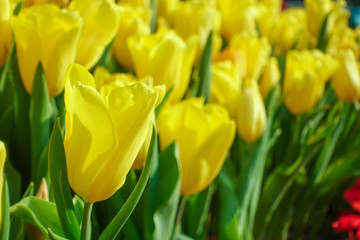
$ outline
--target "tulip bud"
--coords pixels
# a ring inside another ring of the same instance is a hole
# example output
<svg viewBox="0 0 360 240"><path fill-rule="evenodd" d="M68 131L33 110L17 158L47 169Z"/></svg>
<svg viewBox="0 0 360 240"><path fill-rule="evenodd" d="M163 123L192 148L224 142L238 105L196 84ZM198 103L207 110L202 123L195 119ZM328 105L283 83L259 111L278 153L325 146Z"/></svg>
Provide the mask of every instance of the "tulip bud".
<svg viewBox="0 0 360 240"><path fill-rule="evenodd" d="M185 196L194 194L199 192L206 188L215 178L219 172L224 162L226 154L231 146L235 133L235 125L233 121L229 119L226 109L216 104L203 105L203 99L189 99L163 109L158 117L157 124L161 149L164 149L176 140L179 148L179 157L181 168L181 194Z"/></svg>
<svg viewBox="0 0 360 240"><path fill-rule="evenodd" d="M236 34L232 39L230 43L230 47L241 51L245 54L246 62L246 69L245 78L249 79L253 79L258 81L267 63L271 53L271 47L269 43L266 38L260 38L255 35L243 34Z"/></svg>
<svg viewBox="0 0 360 240"><path fill-rule="evenodd" d="M12 36L10 24L10 20L12 13L11 5L10 0L0 0L0 67L4 64L10 51Z"/></svg>
<svg viewBox="0 0 360 240"><path fill-rule="evenodd" d="M78 14L75 12L64 9L60 9L54 5L46 4L42 4L27 8L22 10L18 16L13 17L12 22L16 44L18 65L25 89L31 94L36 67L40 61L44 70L50 97L54 97L62 92L64 88L64 82L66 69L70 63L74 61L75 57L75 53L79 37L82 22Z"/></svg>
<svg viewBox="0 0 360 240"><path fill-rule="evenodd" d="M138 78L143 78L151 76L155 85L165 84L167 90L168 89L173 88L171 93L167 101L172 103L182 98L187 89L190 77L192 66L195 58L197 42L197 38L192 38L185 42L173 31L163 28L159 28L156 34L147 36L135 36L130 38L128 42L128 46L135 65L135 71Z"/></svg>
<svg viewBox="0 0 360 240"><path fill-rule="evenodd" d="M271 57L268 62L267 66L265 68L264 72L260 81L260 91L263 98L264 99L265 99L270 90L279 82L281 76L279 68L277 59L275 57Z"/></svg>
<svg viewBox="0 0 360 240"><path fill-rule="evenodd" d="M120 8L120 27L114 42L113 48L114 56L117 62L122 66L128 69L133 69L134 65L127 43L128 39L132 36L150 35L150 22L151 12L149 9L141 8L132 8L124 6Z"/></svg>
<svg viewBox="0 0 360 240"><path fill-rule="evenodd" d="M336 60L330 56L324 54L318 50L308 51L289 51L286 57L286 62L283 86L283 92L285 96L285 103L290 112L296 115L302 114L308 111L314 107L322 96L323 94L326 81L331 77L338 67L338 64Z"/></svg>
<svg viewBox="0 0 360 240"><path fill-rule="evenodd" d="M83 30L82 29L76 54L76 62L84 66L89 69L94 66L101 56L105 48L112 40L115 36L118 30L120 16L118 7L113 0L72 0L69 6L69 9L78 11L84 22Z"/></svg>
<svg viewBox="0 0 360 240"><path fill-rule="evenodd" d="M339 50L337 56L339 63L339 69L335 73L332 79L332 83L335 91L338 97L342 100L347 102L351 102L357 100L360 96L360 76L358 63L353 52L349 49L347 50Z"/></svg>
<svg viewBox="0 0 360 240"><path fill-rule="evenodd" d="M66 76L65 97L66 116L65 125L66 123L64 142L69 184L75 192L83 198L85 202L93 202L105 200L110 197L124 184L126 176L147 136L148 129L153 117L155 107L161 101L165 91L164 86L150 87L140 82L110 89L106 95L101 95L95 87L95 79L82 65L74 64L69 66Z"/></svg>
<svg viewBox="0 0 360 240"><path fill-rule="evenodd" d="M265 128L266 124L266 115L264 103L262 98L260 92L257 82L253 80L247 79L244 83L238 98L238 103L236 115L237 130L241 138L247 142L252 142L257 140L262 134Z"/></svg>
<svg viewBox="0 0 360 240"><path fill-rule="evenodd" d="M244 0L245 1L233 0L223 0L218 2L218 8L221 13L222 17L222 24L221 31L224 38L229 41L236 33L246 33L255 34L257 31L256 25L256 21L259 15L259 10L256 4L256 1Z"/></svg>
<svg viewBox="0 0 360 240"><path fill-rule="evenodd" d="M6 160L6 151L4 143L1 140L0 142L0 206L3 206L2 205L2 198L3 184L3 180L4 176L3 176L5 160ZM1 207L0 208L0 227L1 229L2 219L2 214Z"/></svg>

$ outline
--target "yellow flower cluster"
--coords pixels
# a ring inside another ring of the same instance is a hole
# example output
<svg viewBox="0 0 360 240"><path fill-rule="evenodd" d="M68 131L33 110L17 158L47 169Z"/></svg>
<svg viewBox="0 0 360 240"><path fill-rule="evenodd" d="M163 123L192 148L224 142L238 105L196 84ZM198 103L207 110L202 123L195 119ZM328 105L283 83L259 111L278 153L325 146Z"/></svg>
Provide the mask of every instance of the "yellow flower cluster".
<svg viewBox="0 0 360 240"><path fill-rule="evenodd" d="M281 9L281 0L158 0L155 16L149 0L82 0L64 1L57 0L25 1L24 7L17 16L13 15L14 3L9 0L0 0L0 65L4 64L9 53L13 34L16 45L16 57L25 89L31 94L37 63L42 63L50 97L55 97L65 89L66 125L64 144L66 154L69 182L74 191L88 202L100 201L108 198L122 186L131 167L141 168L144 162L152 131L152 124L157 125L162 150L176 140L180 151L182 185L181 190L182 195L194 194L206 188L216 177L232 144L236 130L243 140L250 143L260 138L266 126L267 116L264 101L275 86L280 85L286 106L293 115L304 114L315 106L323 95L326 84L330 79L337 96L344 101L357 101L360 97L359 43L360 31L348 27L349 14L345 7L346 1L322 0L305 0L305 8ZM191 98L192 88L196 85L203 52L212 32L210 79L210 103L205 104L203 98ZM114 64L127 73L114 73L96 66L108 45ZM172 90L156 121L154 111L168 90ZM278 61L282 56L286 60L281 69Z"/></svg>

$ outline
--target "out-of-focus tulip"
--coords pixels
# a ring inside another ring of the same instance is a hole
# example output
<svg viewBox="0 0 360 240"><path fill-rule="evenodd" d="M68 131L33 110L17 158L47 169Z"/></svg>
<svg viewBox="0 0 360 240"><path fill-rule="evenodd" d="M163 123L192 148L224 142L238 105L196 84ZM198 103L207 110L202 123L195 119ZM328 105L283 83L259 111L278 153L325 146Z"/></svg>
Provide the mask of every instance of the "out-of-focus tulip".
<svg viewBox="0 0 360 240"><path fill-rule="evenodd" d="M150 22L151 12L149 9L141 8L133 8L124 6L120 6L120 27L114 42L113 50L116 61L122 66L128 69L132 69L134 66L127 43L128 38L132 36L137 36L146 35L150 34Z"/></svg>
<svg viewBox="0 0 360 240"><path fill-rule="evenodd" d="M286 10L282 12L279 19L275 24L269 36L270 41L275 47L275 52L279 53L285 53L289 50L294 49L301 49L306 47L309 38L306 23L306 14L304 9L298 8L292 8Z"/></svg>
<svg viewBox="0 0 360 240"><path fill-rule="evenodd" d="M76 12L64 9L60 9L54 5L46 4L42 4L27 8L22 10L19 15L12 18L12 26L14 33L16 44L18 64L23 83L26 90L31 93L36 68L39 62L42 64L45 74L50 97L54 97L62 92L64 88L64 82L66 69L74 60L82 23L81 19Z"/></svg>
<svg viewBox="0 0 360 240"><path fill-rule="evenodd" d="M134 61L136 74L138 78L142 78L152 76L154 85L159 85L164 84L167 89L173 88L171 93L167 101L172 103L182 98L188 86L192 66L194 61L197 48L198 40L197 38L192 38L185 42L173 31L161 27L156 34L147 36L134 36L129 39L128 44L133 61Z"/></svg>
<svg viewBox="0 0 360 240"><path fill-rule="evenodd" d="M232 144L235 133L235 125L233 121L229 119L226 109L216 104L209 104L204 106L203 99L196 98L183 101L163 109L158 118L157 123L161 148L163 149L170 145L172 142L176 141L178 145L181 168L181 194L186 196L194 194L203 190L212 182L219 172L223 164L227 152Z"/></svg>
<svg viewBox="0 0 360 240"><path fill-rule="evenodd" d="M10 19L12 15L12 11L11 4L10 0L0 0L0 66L2 66L5 62L9 53L11 45L12 34L11 31L10 23Z"/></svg>
<svg viewBox="0 0 360 240"><path fill-rule="evenodd" d="M179 0L157 0L157 15L159 19L165 19L168 24L173 25L174 21L174 14L176 7L179 2Z"/></svg>
<svg viewBox="0 0 360 240"><path fill-rule="evenodd" d="M308 29L311 35L315 38L317 38L320 30L327 16L328 18L326 28L325 36L330 36L334 28L335 27L341 25L348 25L349 13L350 12L345 9L346 5L346 1L342 0L335 1L333 0L305 0L305 7L307 15L307 23Z"/></svg>
<svg viewBox="0 0 360 240"><path fill-rule="evenodd" d="M356 100L360 97L360 79L359 66L354 53L349 49L345 50L340 50L336 56L339 62L340 67L335 73L332 79L332 83L335 91L337 95L341 100L349 102Z"/></svg>
<svg viewBox="0 0 360 240"><path fill-rule="evenodd" d="M118 3L122 5L125 4L129 5L133 7L139 7L143 8L150 9L150 0L119 0Z"/></svg>
<svg viewBox="0 0 360 240"><path fill-rule="evenodd" d="M66 126L64 142L69 182L73 190L87 202L101 201L110 197L122 186L129 171L146 137L149 125L152 120L154 108L161 101L165 91L164 87L149 87L143 83L136 83L123 87L115 88L106 95L102 95L96 90L94 78L82 65L74 64L69 66L66 76L65 96L66 116Z"/></svg>
<svg viewBox="0 0 360 240"><path fill-rule="evenodd" d="M0 206L2 206L2 199L3 181L3 177L4 179L3 173L4 167L6 156L6 151L4 143L1 140L0 143ZM1 227L2 220L2 216L1 207L0 209L0 229Z"/></svg>
<svg viewBox="0 0 360 240"><path fill-rule="evenodd" d="M279 68L277 59L275 57L271 57L263 73L262 77L260 81L260 91L263 98L264 99L265 99L270 90L279 82L281 76Z"/></svg>
<svg viewBox="0 0 360 240"><path fill-rule="evenodd" d="M28 7L39 4L52 4L56 5L60 7L66 7L68 5L69 1L70 0L24 0L24 6L27 7Z"/></svg>
<svg viewBox="0 0 360 240"><path fill-rule="evenodd" d="M334 56L337 55L337 54L340 49L345 50L350 49L355 55L356 59L359 59L360 55L360 51L356 35L355 30L354 30L347 26L341 26L339 27L334 29L334 31L330 38L330 39L327 46L327 53L328 53Z"/></svg>
<svg viewBox="0 0 360 240"><path fill-rule="evenodd" d="M84 22L83 30L82 29L76 54L76 62L84 66L89 69L89 68L93 67L100 58L105 48L112 40L115 36L118 30L120 14L119 13L119 8L113 0L72 0L69 6L69 9L78 11Z"/></svg>
<svg viewBox="0 0 360 240"><path fill-rule="evenodd" d="M218 2L218 6L220 11L222 15L222 26L221 31L223 36L226 40L230 40L235 33L249 33L253 34L257 33L256 22L259 15L259 10L256 4L256 1L252 0L245 0L241 1L235 0L222 0Z"/></svg>
<svg viewBox="0 0 360 240"><path fill-rule="evenodd" d="M280 15L281 11L281 5L282 1L276 0L264 0L258 2L257 6L259 13L257 18L256 19L256 24L261 33L261 35L267 37L268 39L271 34L272 34L274 30L274 26L279 20Z"/></svg>
<svg viewBox="0 0 360 240"><path fill-rule="evenodd" d="M325 54L318 50L306 50L302 51L289 51L286 57L286 62L283 87L283 92L285 96L285 103L290 112L296 115L302 114L308 111L314 107L322 96L324 91L324 87L326 82L334 73L338 67L338 63L334 58L329 55Z"/></svg>
<svg viewBox="0 0 360 240"><path fill-rule="evenodd" d="M258 84L255 80L247 79L244 82L238 98L236 113L236 118L237 130L241 138L247 142L252 142L257 140L262 134L265 128L266 124L266 115L264 103L262 98L260 92Z"/></svg>
<svg viewBox="0 0 360 240"><path fill-rule="evenodd" d="M221 17L219 12L213 7L208 3L204 1L200 1L192 0L194 1L179 2L176 9L174 13L174 29L177 33L181 37L186 40L194 35L198 36L200 40L196 60L197 63L200 58L202 53L208 37L210 30L214 32L214 38L213 44L219 45L214 49L218 48L219 51L221 47L221 39L220 44L216 41L221 37L216 35L220 30Z"/></svg>
<svg viewBox="0 0 360 240"><path fill-rule="evenodd" d="M238 95L241 87L242 81L242 74L244 70L244 58L242 52L230 49L225 49L221 54L217 56L216 61L212 65L211 97L211 102L218 103L226 107L229 112L231 117L234 118Z"/></svg>
<svg viewBox="0 0 360 240"><path fill-rule="evenodd" d="M152 79L148 78L137 80L133 75L120 73L114 74L111 75L108 70L102 67L97 67L94 72L95 86L102 96L107 96L113 91L118 88L119 88L133 84L137 82L142 82L149 86L152 86ZM132 169L141 169L144 165L147 155L148 149L150 145L152 134L153 126L155 122L155 116L154 116L148 127L147 135L145 140L133 164ZM162 94L159 98L163 98Z"/></svg>
<svg viewBox="0 0 360 240"><path fill-rule="evenodd" d="M246 67L245 78L259 80L260 77L267 63L271 53L271 47L267 39L262 37L260 38L255 35L243 34L236 34L232 39L230 43L230 47L241 51L245 54L246 62Z"/></svg>

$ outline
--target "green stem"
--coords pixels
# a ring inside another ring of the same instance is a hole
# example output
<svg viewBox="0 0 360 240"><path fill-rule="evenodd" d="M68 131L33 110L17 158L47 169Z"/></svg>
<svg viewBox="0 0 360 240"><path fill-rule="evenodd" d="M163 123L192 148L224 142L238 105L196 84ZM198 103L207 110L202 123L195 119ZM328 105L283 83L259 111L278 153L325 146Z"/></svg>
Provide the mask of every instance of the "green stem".
<svg viewBox="0 0 360 240"><path fill-rule="evenodd" d="M89 203L85 202L83 212L81 230L81 240L90 240L91 238L91 214L93 203Z"/></svg>
<svg viewBox="0 0 360 240"><path fill-rule="evenodd" d="M181 232L181 225L183 213L185 208L186 200L187 200L186 196L181 196L181 197L180 201L177 215L176 220L175 230L174 234L173 239L177 239L177 236L179 236Z"/></svg>

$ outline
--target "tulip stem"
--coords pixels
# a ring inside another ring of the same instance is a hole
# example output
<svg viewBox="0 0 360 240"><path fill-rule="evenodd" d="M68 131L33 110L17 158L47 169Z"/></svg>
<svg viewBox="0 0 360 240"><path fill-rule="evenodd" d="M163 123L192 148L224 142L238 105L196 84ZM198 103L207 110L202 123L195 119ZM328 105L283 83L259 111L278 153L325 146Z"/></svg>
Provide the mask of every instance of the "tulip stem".
<svg viewBox="0 0 360 240"><path fill-rule="evenodd" d="M177 236L179 236L181 232L181 226L182 218L186 202L187 198L185 196L181 196L181 197L180 201L177 215L176 220L175 231L174 238L172 239L177 239Z"/></svg>
<svg viewBox="0 0 360 240"><path fill-rule="evenodd" d="M84 202L84 206L82 219L81 230L81 240L90 240L91 238L91 214L93 203Z"/></svg>

